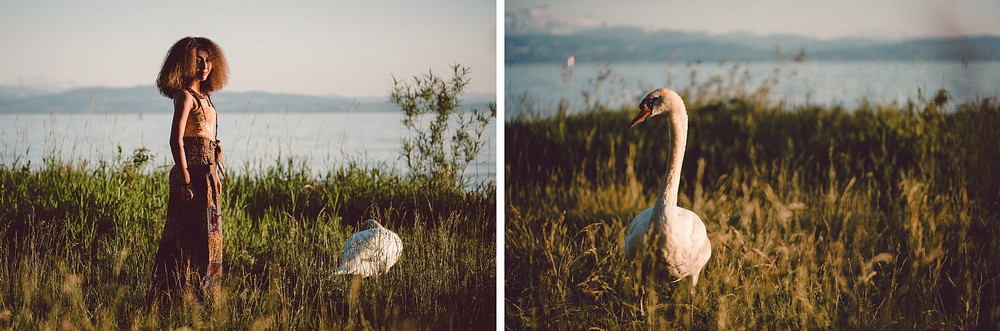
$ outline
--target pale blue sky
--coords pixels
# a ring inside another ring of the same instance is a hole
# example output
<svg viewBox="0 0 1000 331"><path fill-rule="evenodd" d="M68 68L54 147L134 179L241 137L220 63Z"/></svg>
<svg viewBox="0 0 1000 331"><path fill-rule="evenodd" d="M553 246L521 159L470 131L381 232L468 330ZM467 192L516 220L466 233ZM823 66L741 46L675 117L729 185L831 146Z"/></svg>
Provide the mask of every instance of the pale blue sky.
<svg viewBox="0 0 1000 331"><path fill-rule="evenodd" d="M428 69L440 74L448 74L450 64L460 63L472 69L471 92L494 92L496 88L496 18L497 2L492 0L368 1L229 1L207 2L181 1L0 1L0 84L61 87L94 86L125 87L153 84L164 56L173 43L185 36L204 36L216 41L225 51L231 67L230 85L225 89L240 91L256 90L260 91L356 97L388 95L393 75L400 79L427 73Z"/></svg>
<svg viewBox="0 0 1000 331"><path fill-rule="evenodd" d="M582 0L506 0L505 11L543 6L585 24L602 23L610 25L640 26L650 29L665 29L707 32L713 34L748 32L760 35L787 33L822 38L855 37L859 36L892 39L911 37L981 34L1000 35L1000 0L952 1L924 0L827 1L777 0L733 1L660 1L642 0L619 1Z"/></svg>

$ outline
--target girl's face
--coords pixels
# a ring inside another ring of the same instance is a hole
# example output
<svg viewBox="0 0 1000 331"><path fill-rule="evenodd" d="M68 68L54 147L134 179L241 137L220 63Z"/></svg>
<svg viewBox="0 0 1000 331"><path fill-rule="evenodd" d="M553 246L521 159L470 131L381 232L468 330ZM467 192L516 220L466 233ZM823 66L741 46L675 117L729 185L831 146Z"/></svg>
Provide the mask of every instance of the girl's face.
<svg viewBox="0 0 1000 331"><path fill-rule="evenodd" d="M203 50L198 50L196 60L196 78L201 81L205 81L208 77L211 72L212 68L212 63L207 52Z"/></svg>

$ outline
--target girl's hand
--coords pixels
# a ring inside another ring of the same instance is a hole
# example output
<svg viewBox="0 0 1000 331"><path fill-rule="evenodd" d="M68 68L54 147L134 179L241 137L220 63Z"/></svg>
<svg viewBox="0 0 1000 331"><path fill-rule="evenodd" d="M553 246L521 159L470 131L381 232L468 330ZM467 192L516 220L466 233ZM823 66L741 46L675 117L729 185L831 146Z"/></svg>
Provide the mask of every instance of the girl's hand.
<svg viewBox="0 0 1000 331"><path fill-rule="evenodd" d="M190 185L185 185L182 194L182 196L186 202L187 201L193 200L194 196L193 190L191 189Z"/></svg>

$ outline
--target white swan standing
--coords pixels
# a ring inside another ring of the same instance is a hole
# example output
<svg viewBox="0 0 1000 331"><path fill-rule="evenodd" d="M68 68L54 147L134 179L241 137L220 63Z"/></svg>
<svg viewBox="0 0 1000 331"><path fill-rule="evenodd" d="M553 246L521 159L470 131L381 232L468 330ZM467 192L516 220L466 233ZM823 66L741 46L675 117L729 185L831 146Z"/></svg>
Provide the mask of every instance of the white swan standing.
<svg viewBox="0 0 1000 331"><path fill-rule="evenodd" d="M357 275L363 278L386 273L397 261L402 253L402 242L398 235L387 229L373 219L368 219L363 223L367 229L353 234L344 246L343 260L335 274L348 274Z"/></svg>
<svg viewBox="0 0 1000 331"><path fill-rule="evenodd" d="M667 134L668 162L666 178L658 192L654 205L638 214L630 224L624 246L625 259L647 265L655 270L642 270L640 277L647 275L666 278L667 281L674 282L690 276L692 281L691 291L693 295L701 271L711 256L711 245L704 224L696 214L677 205L681 167L686 144L688 119L684 103L678 94L666 88L660 88L649 93L640 104L640 113L629 123L630 128L653 116L665 115L670 124Z"/></svg>

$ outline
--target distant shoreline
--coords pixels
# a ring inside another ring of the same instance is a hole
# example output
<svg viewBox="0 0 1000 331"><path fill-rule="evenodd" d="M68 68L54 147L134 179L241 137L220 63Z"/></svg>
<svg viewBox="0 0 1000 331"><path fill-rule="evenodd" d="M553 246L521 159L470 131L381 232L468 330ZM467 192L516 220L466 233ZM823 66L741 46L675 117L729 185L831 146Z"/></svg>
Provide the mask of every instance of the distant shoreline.
<svg viewBox="0 0 1000 331"><path fill-rule="evenodd" d="M621 62L635 62L672 60L677 62L760 61L848 61L869 60L908 61L946 60L962 61L1000 60L1000 36L973 36L926 38L914 38L891 41L870 39L847 39L824 40L791 35L760 36L732 35L712 35L674 31L660 31L650 32L629 28L600 28L580 33L565 35L536 34L524 35L506 35L505 40L505 64L542 63L546 62L564 63L570 54L578 60L598 59L602 61Z"/></svg>
<svg viewBox="0 0 1000 331"><path fill-rule="evenodd" d="M0 85L0 113L36 113L55 114L62 113L77 114L81 113L100 114L168 113L172 111L170 102L158 93L155 87L150 85L124 88L94 87L81 87L58 92L29 91L25 88L4 86ZM222 91L212 96L214 102L225 108L254 113L312 113L335 112L387 112L398 111L398 107L389 102L388 95L384 97L360 97L316 96L253 91L249 92L232 92ZM489 102L496 102L495 93L469 93L464 99L461 109L487 109Z"/></svg>

